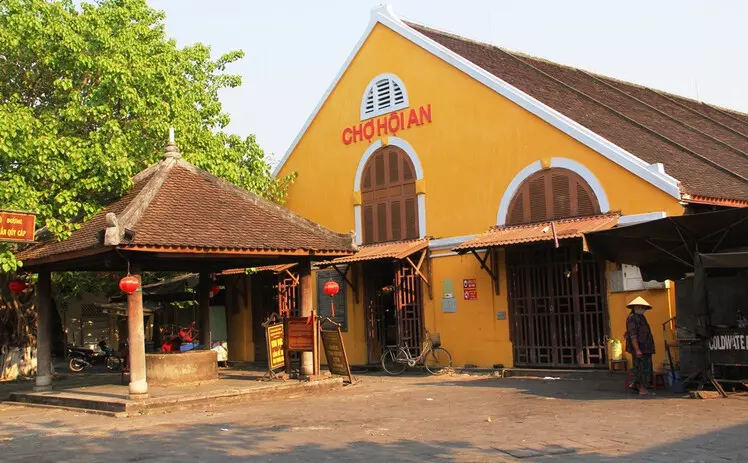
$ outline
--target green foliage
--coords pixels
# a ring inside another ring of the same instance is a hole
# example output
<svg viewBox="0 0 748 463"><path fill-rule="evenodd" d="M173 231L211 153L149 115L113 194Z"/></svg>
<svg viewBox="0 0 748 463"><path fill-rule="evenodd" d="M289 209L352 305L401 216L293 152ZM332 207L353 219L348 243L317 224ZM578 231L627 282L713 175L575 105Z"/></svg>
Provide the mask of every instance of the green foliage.
<svg viewBox="0 0 748 463"><path fill-rule="evenodd" d="M0 208L36 211L38 226L46 226L58 239L65 239L75 227L131 188L131 176L161 159L169 127L174 127L184 159L227 180L277 202L284 202L286 189L293 177L273 181L264 153L253 135L245 138L223 132L230 120L219 102L218 90L240 86L241 77L226 73L226 67L244 56L242 51L233 51L213 60L208 46L200 44L180 48L165 36L164 14L147 6L146 0L102 0L77 6L72 0L1 0L0 9ZM19 264L8 245L0 245L0 271L15 271Z"/></svg>

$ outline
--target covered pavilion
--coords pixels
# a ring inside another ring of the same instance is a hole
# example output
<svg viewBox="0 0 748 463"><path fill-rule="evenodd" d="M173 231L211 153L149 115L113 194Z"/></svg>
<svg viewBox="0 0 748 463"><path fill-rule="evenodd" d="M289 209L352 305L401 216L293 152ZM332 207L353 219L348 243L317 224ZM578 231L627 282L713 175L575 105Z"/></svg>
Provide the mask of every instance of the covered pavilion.
<svg viewBox="0 0 748 463"><path fill-rule="evenodd" d="M163 160L133 177L133 188L85 223L66 240L41 242L17 254L27 271L38 274L36 289L38 319L37 388L41 390L51 388L51 273L65 271L92 271L127 272L139 280L143 271L195 272L199 274L198 297L200 308L201 332L210 336L210 290L214 274L228 269L247 268L295 263L299 268L301 292L300 311L302 316L311 315L313 308L311 269L312 261L325 261L354 253L355 246L350 235L333 232L282 207L200 169L182 159L177 145L171 139L166 147ZM128 296L128 341L130 372L129 394L133 398L146 397L148 392L146 373L142 290L138 290ZM301 374L312 374L313 363L311 353L302 355Z"/></svg>

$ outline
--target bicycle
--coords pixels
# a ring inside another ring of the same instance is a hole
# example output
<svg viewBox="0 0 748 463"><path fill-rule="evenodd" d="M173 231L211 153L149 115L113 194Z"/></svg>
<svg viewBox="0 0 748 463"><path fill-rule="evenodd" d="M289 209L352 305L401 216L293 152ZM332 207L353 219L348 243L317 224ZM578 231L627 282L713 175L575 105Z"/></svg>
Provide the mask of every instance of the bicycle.
<svg viewBox="0 0 748 463"><path fill-rule="evenodd" d="M403 345L393 346L388 346L381 358L382 369L390 375L395 376L402 374L406 367L414 367L421 363L431 375L439 375L445 373L452 365L452 361L451 354L441 346L439 334L432 336L426 329L426 341L424 341L421 354L416 357L412 356L409 349Z"/></svg>

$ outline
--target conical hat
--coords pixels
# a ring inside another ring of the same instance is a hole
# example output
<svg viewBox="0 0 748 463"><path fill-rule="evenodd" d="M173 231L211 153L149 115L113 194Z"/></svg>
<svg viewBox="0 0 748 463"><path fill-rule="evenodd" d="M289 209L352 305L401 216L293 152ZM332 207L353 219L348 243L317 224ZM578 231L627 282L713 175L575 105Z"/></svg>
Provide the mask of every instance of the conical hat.
<svg viewBox="0 0 748 463"><path fill-rule="evenodd" d="M629 303L626 307L628 308L632 308L637 306L646 308L647 309L651 309L652 307L645 299L641 297L637 297Z"/></svg>

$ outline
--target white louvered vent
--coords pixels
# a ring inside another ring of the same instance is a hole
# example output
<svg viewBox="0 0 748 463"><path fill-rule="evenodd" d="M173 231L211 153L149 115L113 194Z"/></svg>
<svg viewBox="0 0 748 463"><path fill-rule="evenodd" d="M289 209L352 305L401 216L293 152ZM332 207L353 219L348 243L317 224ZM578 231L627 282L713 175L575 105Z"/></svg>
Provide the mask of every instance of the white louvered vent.
<svg viewBox="0 0 748 463"><path fill-rule="evenodd" d="M408 107L408 96L404 85L398 77L392 74L382 74L373 79L369 84L366 89L363 96L361 106L361 120L364 120L404 108Z"/></svg>

